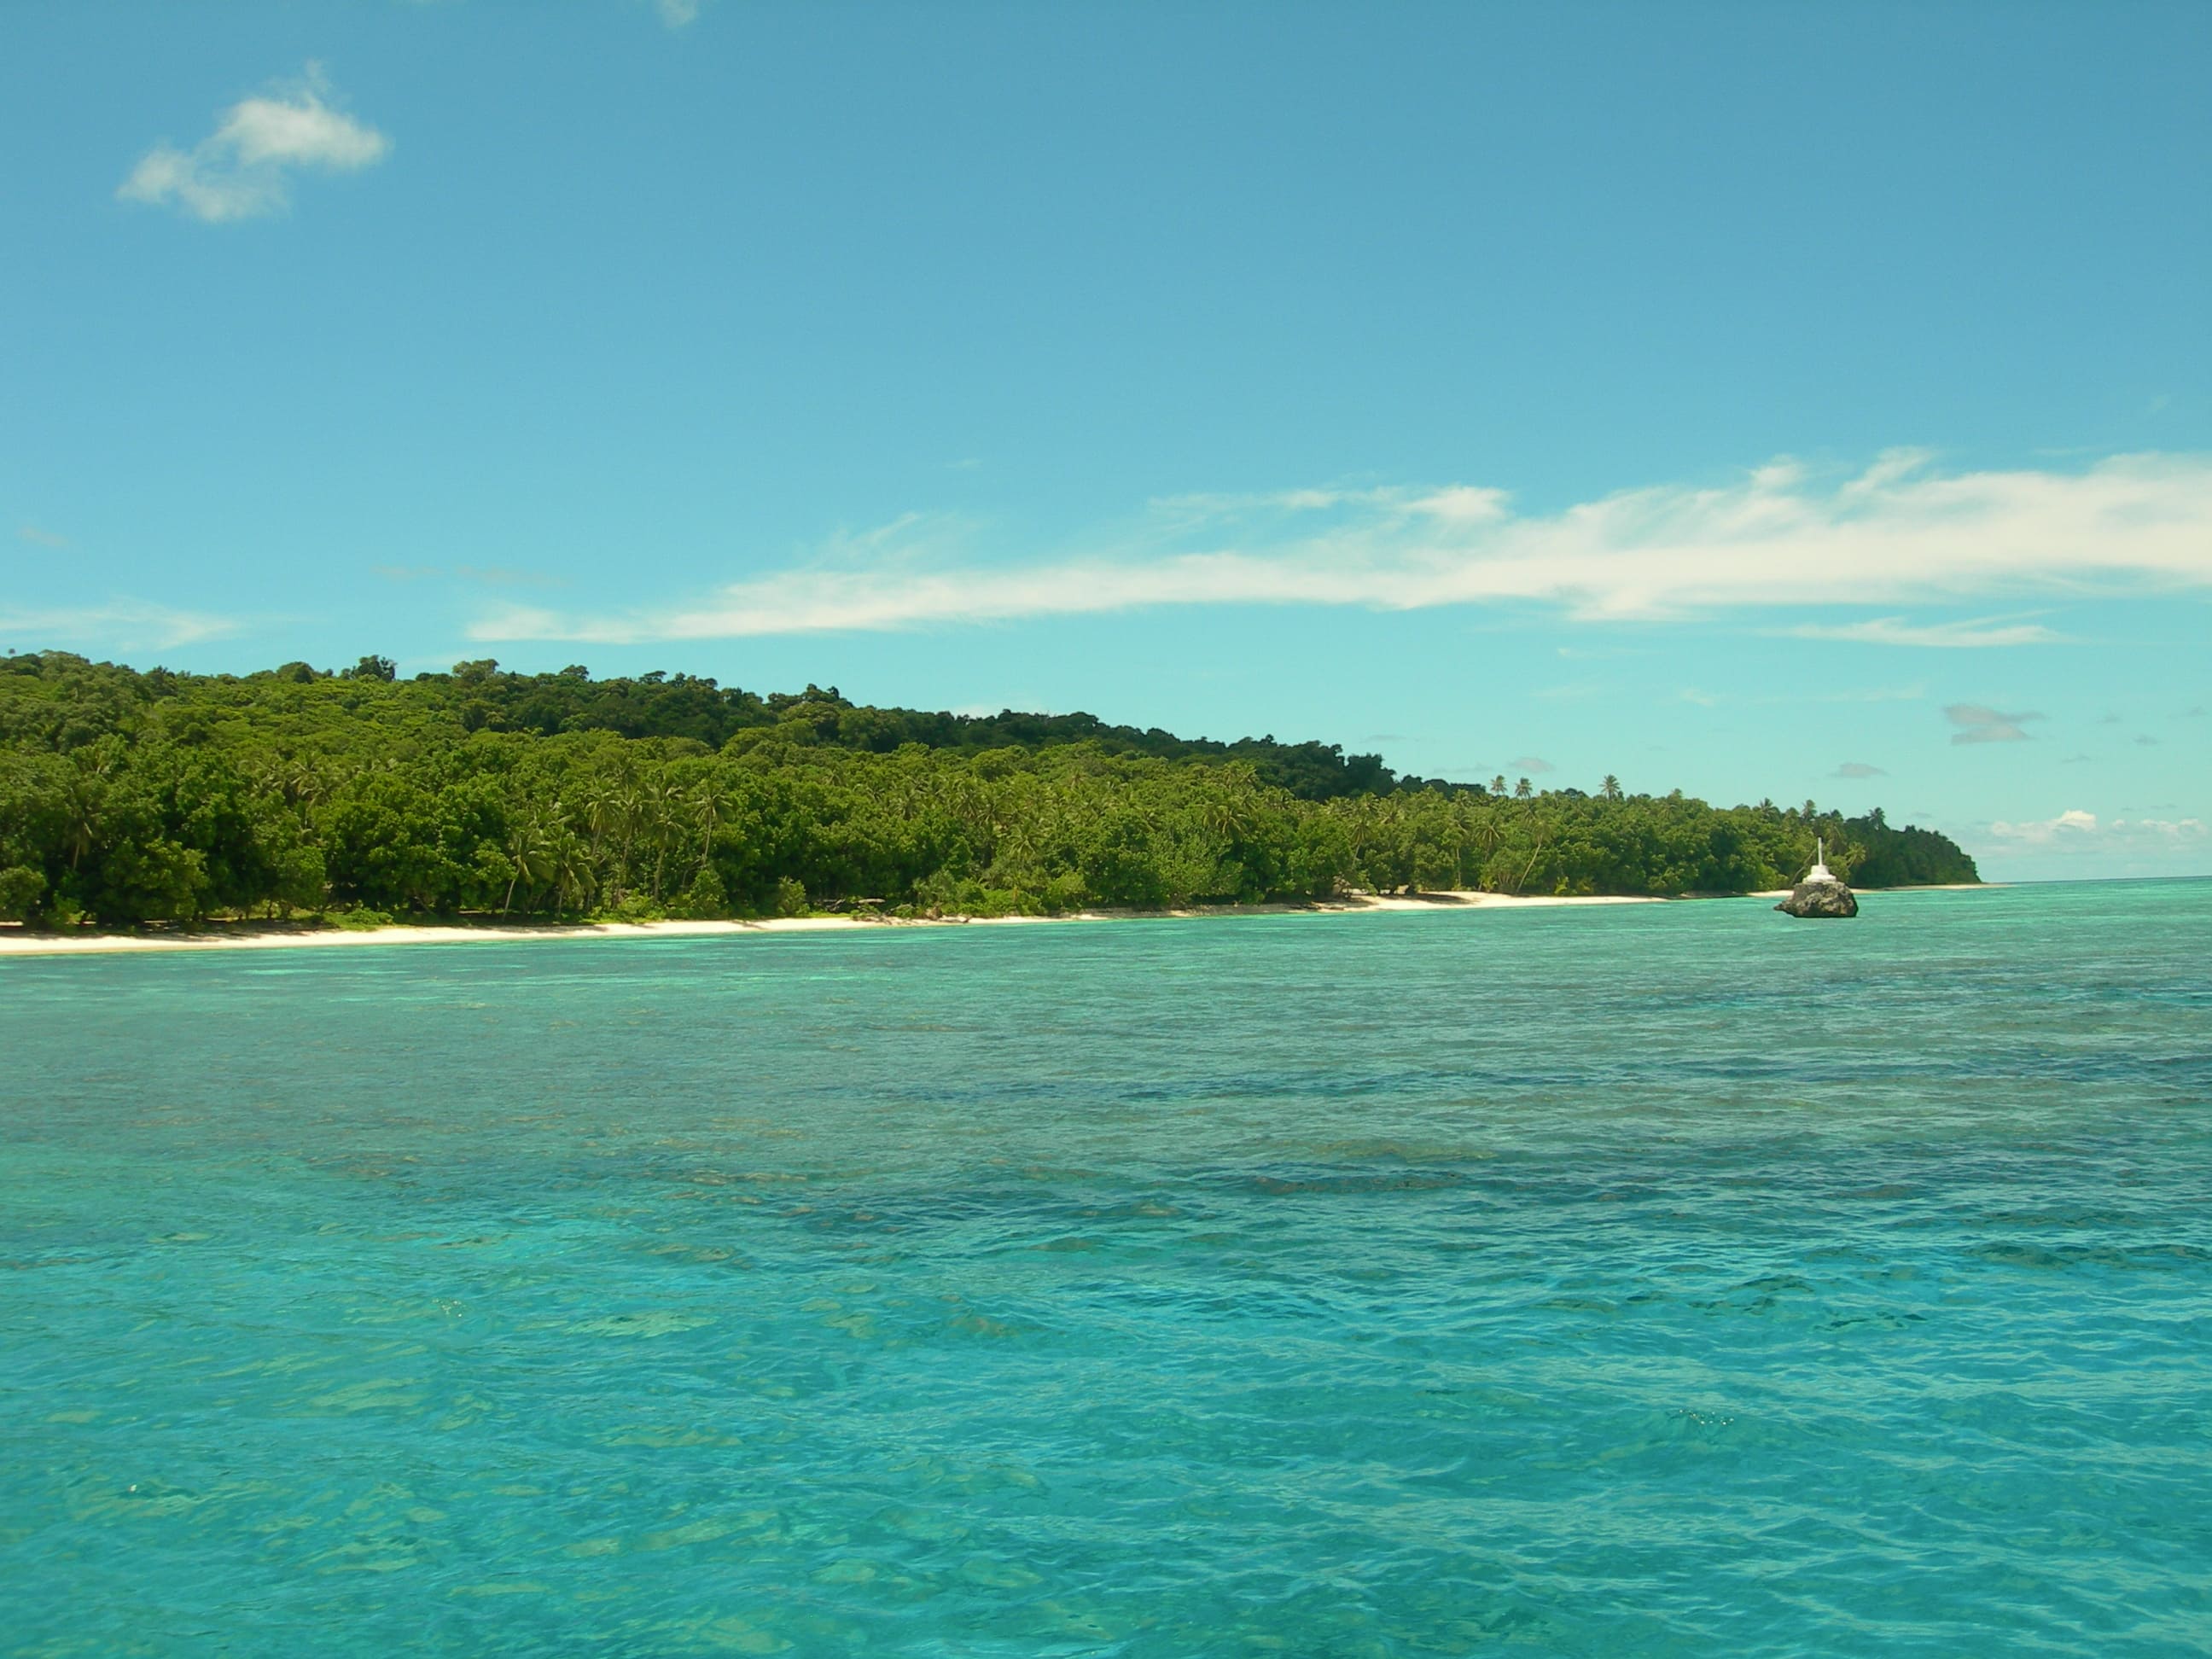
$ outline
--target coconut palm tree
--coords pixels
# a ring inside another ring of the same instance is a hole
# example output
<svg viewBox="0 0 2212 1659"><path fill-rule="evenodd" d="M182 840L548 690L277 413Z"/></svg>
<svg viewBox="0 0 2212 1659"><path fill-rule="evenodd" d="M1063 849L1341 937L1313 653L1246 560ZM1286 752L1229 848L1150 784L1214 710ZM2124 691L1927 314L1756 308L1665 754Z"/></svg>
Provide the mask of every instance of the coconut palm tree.
<svg viewBox="0 0 2212 1659"><path fill-rule="evenodd" d="M555 846L542 821L534 817L517 820L510 825L504 848L511 866L511 878L501 908L502 915L509 913L517 884L527 879L532 890L553 875Z"/></svg>
<svg viewBox="0 0 2212 1659"><path fill-rule="evenodd" d="M548 864L556 890L556 907L563 911L580 910L592 889L594 873L587 848L577 836L565 830L553 838L548 854Z"/></svg>
<svg viewBox="0 0 2212 1659"><path fill-rule="evenodd" d="M718 781L711 775L702 779L689 798L692 811L692 818L701 838L696 873L705 871L710 862L714 837L726 814L727 800Z"/></svg>
<svg viewBox="0 0 2212 1659"><path fill-rule="evenodd" d="M82 856L98 842L102 791L97 773L85 769L81 763L61 791L60 807L64 843L68 849L71 871L77 869Z"/></svg>
<svg viewBox="0 0 2212 1659"><path fill-rule="evenodd" d="M648 775L639 790L637 799L641 828L654 854L651 893L656 902L662 896L667 854L678 830L678 809L684 799L664 769Z"/></svg>

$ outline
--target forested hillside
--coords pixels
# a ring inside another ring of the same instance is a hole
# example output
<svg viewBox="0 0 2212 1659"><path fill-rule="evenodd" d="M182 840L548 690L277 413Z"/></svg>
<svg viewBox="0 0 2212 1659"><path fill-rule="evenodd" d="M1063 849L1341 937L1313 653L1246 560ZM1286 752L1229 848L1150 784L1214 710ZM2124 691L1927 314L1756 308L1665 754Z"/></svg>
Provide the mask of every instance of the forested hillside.
<svg viewBox="0 0 2212 1659"><path fill-rule="evenodd" d="M520 676L484 660L402 681L380 657L334 674L297 663L243 677L141 672L51 651L0 659L0 918L54 925L332 912L400 916L753 915L873 903L892 911L983 914L1322 898L1343 891L1478 888L1512 893L1664 894L1742 891L1786 884L1803 872L1821 835L1837 872L1866 886L1977 880L1972 860L1936 832L1770 804L1722 809L1683 796L1533 789L1527 779L1470 786L1396 775L1377 757L1267 738L1217 744L1073 715L964 715L854 706L833 690L762 696L681 674L595 680L582 669Z"/></svg>

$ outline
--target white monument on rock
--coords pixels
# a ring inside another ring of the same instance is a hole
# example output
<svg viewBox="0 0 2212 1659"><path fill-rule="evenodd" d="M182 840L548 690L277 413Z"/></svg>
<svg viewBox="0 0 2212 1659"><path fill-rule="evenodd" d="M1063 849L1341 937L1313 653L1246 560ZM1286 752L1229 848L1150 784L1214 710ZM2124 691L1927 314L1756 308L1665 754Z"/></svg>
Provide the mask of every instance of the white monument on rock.
<svg viewBox="0 0 2212 1659"><path fill-rule="evenodd" d="M1825 882L1833 882L1837 879L1825 865L1824 857L1825 854L1824 841L1816 838L1816 857L1810 869L1803 878L1805 883Z"/></svg>
<svg viewBox="0 0 2212 1659"><path fill-rule="evenodd" d="M1796 917L1849 917L1857 915L1857 901L1847 885L1830 871L1825 862L1825 840L1816 839L1815 858L1808 872L1775 908Z"/></svg>

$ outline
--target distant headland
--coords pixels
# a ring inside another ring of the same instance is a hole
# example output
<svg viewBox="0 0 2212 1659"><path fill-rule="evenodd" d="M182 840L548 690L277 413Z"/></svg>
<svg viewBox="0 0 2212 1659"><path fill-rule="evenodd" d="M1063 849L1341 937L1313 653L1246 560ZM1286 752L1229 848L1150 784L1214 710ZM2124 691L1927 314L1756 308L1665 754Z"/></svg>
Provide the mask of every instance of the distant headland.
<svg viewBox="0 0 2212 1659"><path fill-rule="evenodd" d="M56 651L0 658L0 919L46 929L325 917L343 924L702 921L842 915L918 920L1341 902L1349 896L1447 892L1548 898L1742 893L1791 886L1825 840L1828 863L1856 888L1976 884L1972 859L1938 832L1771 802L1723 808L1681 794L1629 794L1608 775L1593 789L1535 789L1527 778L1464 783L1397 775L1378 756L1268 737L1219 742L1108 724L1088 714L970 716L853 704L833 689L763 695L678 673L594 679L582 667L525 676L481 660L403 680L378 656L335 673L297 663L243 676L137 671Z"/></svg>

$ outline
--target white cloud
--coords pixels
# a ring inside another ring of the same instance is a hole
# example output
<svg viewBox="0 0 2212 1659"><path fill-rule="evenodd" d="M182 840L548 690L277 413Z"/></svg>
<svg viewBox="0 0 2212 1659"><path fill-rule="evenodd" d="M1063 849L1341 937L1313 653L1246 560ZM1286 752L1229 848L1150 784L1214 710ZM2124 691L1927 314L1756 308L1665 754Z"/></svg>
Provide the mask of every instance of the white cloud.
<svg viewBox="0 0 2212 1659"><path fill-rule="evenodd" d="M1664 619L1739 607L1804 607L1943 600L1998 591L2091 592L2212 586L2212 455L2114 457L2081 472L1932 473L1918 455L1899 453L1825 489L1787 461L1761 468L1726 486L1665 486L1626 491L1544 515L1516 515L1500 492L1472 489L1304 490L1267 495L1182 496L1155 502L1136 528L1106 539L1109 552L999 565L933 556L860 568L848 556L737 582L681 608L599 617L515 609L482 618L471 631L478 639L556 638L621 641L931 627L1169 605L1316 605L1397 610L1488 603L1544 602L1583 619ZM2049 635L2036 626L1994 620L1916 627L1894 617L1842 625L1840 637L1952 646L2026 643Z"/></svg>
<svg viewBox="0 0 2212 1659"><path fill-rule="evenodd" d="M33 525L26 524L19 527L18 537L24 541L53 549L65 549L70 544L68 538Z"/></svg>
<svg viewBox="0 0 2212 1659"><path fill-rule="evenodd" d="M290 175L299 170L353 172L372 166L389 153L390 141L384 134L332 106L319 67L310 64L306 78L294 85L243 100L223 112L213 133L186 152L163 140L143 156L116 194L125 200L172 206L206 222L224 222L281 212L289 206Z"/></svg>
<svg viewBox="0 0 2212 1659"><path fill-rule="evenodd" d="M1463 486L1452 486L1420 497L1407 504L1408 510L1445 524L1461 526L1483 525L1501 521L1509 516L1509 496L1503 490Z"/></svg>
<svg viewBox="0 0 2212 1659"><path fill-rule="evenodd" d="M2077 809L2069 809L2049 819L2016 823L2000 820L1990 824L1990 834L2001 839L2045 847L2067 837L2094 836L2100 829L2096 814Z"/></svg>
<svg viewBox="0 0 2212 1659"><path fill-rule="evenodd" d="M654 9L661 21L670 29L678 29L687 27L697 19L703 0L653 0Z"/></svg>
<svg viewBox="0 0 2212 1659"><path fill-rule="evenodd" d="M1960 729L1951 738L1954 745L2031 740L2030 734L2022 729L2025 723L2040 720L2045 717L2039 713L2006 714L1980 704L1952 704L1944 708L1945 717Z"/></svg>
<svg viewBox="0 0 2212 1659"><path fill-rule="evenodd" d="M2008 623L1998 617L1914 625L1900 616L1842 624L1807 624L1787 630L1791 637L1942 648L1990 647L2059 641L2062 636L2041 624Z"/></svg>
<svg viewBox="0 0 2212 1659"><path fill-rule="evenodd" d="M92 645L119 648L172 647L230 636L241 631L244 625L236 620L132 600L117 600L103 605L70 608L0 610L0 641L20 644L22 648Z"/></svg>
<svg viewBox="0 0 2212 1659"><path fill-rule="evenodd" d="M1884 769L1868 763L1857 762L1847 762L1839 765L1832 775L1839 779L1859 780L1887 775Z"/></svg>
<svg viewBox="0 0 2212 1659"><path fill-rule="evenodd" d="M1511 768L1519 772L1534 775L1547 775L1556 771L1556 767L1543 757L1530 756L1524 756L1510 762Z"/></svg>
<svg viewBox="0 0 2212 1659"><path fill-rule="evenodd" d="M2094 813L2080 809L2068 809L2048 819L2019 823L1996 821L1990 826L1991 835L2002 840L2041 848L2077 851L2118 842L2179 844L2202 840L2208 831L2202 819L2117 818L2105 823Z"/></svg>

